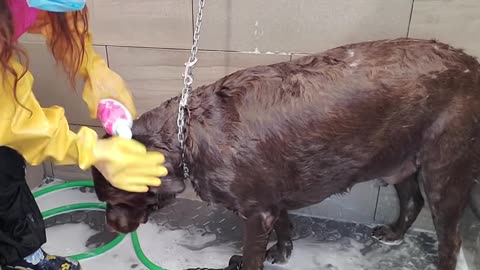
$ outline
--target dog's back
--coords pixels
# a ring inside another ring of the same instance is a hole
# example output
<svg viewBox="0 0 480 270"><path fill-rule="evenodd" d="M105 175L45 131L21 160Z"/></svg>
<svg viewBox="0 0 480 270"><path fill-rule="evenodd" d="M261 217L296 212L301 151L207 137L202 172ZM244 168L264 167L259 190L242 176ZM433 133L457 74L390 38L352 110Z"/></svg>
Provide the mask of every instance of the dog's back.
<svg viewBox="0 0 480 270"><path fill-rule="evenodd" d="M443 44L432 41L399 39L387 41L356 44L334 49L321 54L304 57L291 62L251 68L234 73L211 85L195 90L191 100L190 136L195 145L192 154L192 169L197 189L204 199L227 203L238 201L263 204L257 200L286 204L290 208L305 206L322 200L327 196L344 191L356 182L390 176L411 162L418 162L416 158L429 135L440 131L447 121L447 116L457 111L459 106L477 111L480 106L479 64L474 58Z"/></svg>

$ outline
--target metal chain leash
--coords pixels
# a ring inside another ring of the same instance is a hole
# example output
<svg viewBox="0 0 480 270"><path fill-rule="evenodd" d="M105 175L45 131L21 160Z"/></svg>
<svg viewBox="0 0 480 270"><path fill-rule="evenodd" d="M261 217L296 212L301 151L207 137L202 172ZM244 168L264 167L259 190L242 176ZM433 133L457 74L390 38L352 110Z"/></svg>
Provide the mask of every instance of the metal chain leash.
<svg viewBox="0 0 480 270"><path fill-rule="evenodd" d="M206 0L199 0L199 5L194 32L193 39L193 44L191 50L191 55L188 60L185 64L185 70L183 76L184 82L184 86L182 92L181 99L179 103L179 108L177 121L178 131L178 139L180 144L182 159L182 164L184 176L185 180L189 178L189 170L186 161L185 153L186 151L185 147L186 137L186 125L188 113L188 99L191 89L192 91L193 77L193 70L197 61L198 45L200 36L200 32L203 18L203 11L205 6Z"/></svg>

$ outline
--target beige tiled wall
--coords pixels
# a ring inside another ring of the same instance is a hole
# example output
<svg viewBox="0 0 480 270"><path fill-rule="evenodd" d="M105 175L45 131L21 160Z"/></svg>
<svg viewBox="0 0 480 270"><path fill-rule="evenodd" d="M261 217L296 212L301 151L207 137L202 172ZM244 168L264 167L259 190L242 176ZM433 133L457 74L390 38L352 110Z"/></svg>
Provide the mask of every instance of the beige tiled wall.
<svg viewBox="0 0 480 270"><path fill-rule="evenodd" d="M436 38L464 48L480 57L480 0L474 0L303 0L208 0L204 15L204 22L201 34L199 60L195 73L195 86L210 83L231 72L246 67L288 60L312 52L317 52L343 44L368 40L409 36L423 38ZM194 18L197 8L197 0L89 0L91 27L97 51L107 59L111 68L119 73L131 87L140 113L156 107L163 101L180 93L182 86L181 74L191 45ZM26 36L21 40L30 53L32 70L36 78L35 92L42 104L46 106L57 104L65 106L67 117L76 129L81 125L100 126L96 120L89 119L86 108L81 99L81 83L76 93L70 89L63 74L57 70L40 37ZM345 213L357 221L389 220L388 207L376 207L377 197L381 205L389 193L366 184L354 189L351 196L333 198L320 209L307 208L303 213L339 217L333 213ZM54 167L47 165L46 174L69 180L89 178L89 173L80 171L76 166ZM361 215L349 215L353 210Z"/></svg>
<svg viewBox="0 0 480 270"><path fill-rule="evenodd" d="M410 36L420 38L429 37L433 37L437 38L441 41L449 43L454 46L462 47L468 52L480 57L480 37L479 33L480 27L480 1L476 0L415 0L410 31Z"/></svg>
<svg viewBox="0 0 480 270"><path fill-rule="evenodd" d="M95 36L95 43L103 45L127 46L170 48L189 48L192 34L192 4L191 0L137 0L133 1L125 0L90 0L88 3L90 9L91 19L91 26Z"/></svg>
<svg viewBox="0 0 480 270"><path fill-rule="evenodd" d="M37 166L27 166L26 175L26 180L28 184L31 189L39 185L43 179L45 175L45 173L44 164Z"/></svg>
<svg viewBox="0 0 480 270"><path fill-rule="evenodd" d="M213 50L221 50L273 52L318 52L335 46L372 39L392 38L406 35L407 33L412 0L337 0L333 1L323 0L266 0L262 1L252 0L209 0L205 16L203 37L201 48Z"/></svg>
<svg viewBox="0 0 480 270"><path fill-rule="evenodd" d="M188 56L187 51L124 47L109 47L108 51L110 62L110 67L119 73L128 83L132 90L138 110L140 114L157 106L168 98L176 95L182 86L182 67L185 60Z"/></svg>

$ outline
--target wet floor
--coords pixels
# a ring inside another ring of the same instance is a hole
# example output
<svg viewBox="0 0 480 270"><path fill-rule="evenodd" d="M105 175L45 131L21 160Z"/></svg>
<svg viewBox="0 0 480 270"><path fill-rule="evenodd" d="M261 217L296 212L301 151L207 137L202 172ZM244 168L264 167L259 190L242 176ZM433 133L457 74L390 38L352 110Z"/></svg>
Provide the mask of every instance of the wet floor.
<svg viewBox="0 0 480 270"><path fill-rule="evenodd" d="M291 269L296 270L349 270L353 269L384 270L435 270L437 244L435 236L432 232L410 231L402 244L397 246L387 246L370 238L371 227L360 224L350 223L305 216L290 215L295 229L293 254L288 264L280 265L265 264L267 270ZM224 268L233 254L241 254L242 227L239 219L228 211L208 206L202 202L179 198L176 203L152 215L149 222L141 227L138 231L141 245L150 260L166 269L175 270L198 267ZM78 211L53 217L47 220L47 233L49 242L45 245L45 249L52 253L68 255L84 252L110 241L116 235L105 230L104 212L93 211ZM128 236L119 246L100 256L82 261L83 269L148 269L140 263L135 254ZM91 189L83 188L54 193L38 200L42 211L66 204L95 201L96 197ZM468 270L462 248L458 270ZM465 234L478 233L479 228L469 226ZM275 243L273 235L271 244Z"/></svg>

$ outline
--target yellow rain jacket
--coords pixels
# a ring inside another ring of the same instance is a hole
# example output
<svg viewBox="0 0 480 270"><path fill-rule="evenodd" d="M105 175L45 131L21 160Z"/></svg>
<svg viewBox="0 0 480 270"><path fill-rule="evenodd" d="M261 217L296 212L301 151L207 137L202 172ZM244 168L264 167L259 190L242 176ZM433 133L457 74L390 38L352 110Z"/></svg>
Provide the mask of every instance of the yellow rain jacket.
<svg viewBox="0 0 480 270"><path fill-rule="evenodd" d="M164 160L162 153L147 152L144 146L136 142L116 137L108 140L98 140L96 132L89 128L83 126L77 134L71 131L64 113L64 109L58 106L47 108L42 108L36 99L32 91L34 80L32 74L28 71L18 82L15 94L13 88L15 78L9 72L0 72L2 84L0 86L0 146L7 146L16 150L22 155L29 164L37 165L48 159L59 165L72 164L78 164L80 168L87 169L94 164L114 186L128 191L139 192L144 192L148 190L148 186L157 186L161 184L158 177L167 175L167 169L162 165ZM98 104L101 99L110 98L117 100L126 106L134 118L136 118L136 110L130 93L121 77L110 69L102 58L95 53L89 34L85 42L85 56L78 73L85 81L83 92L83 99L87 104L92 118L96 117ZM51 41L52 35L52 29L47 12L41 11L33 26L27 32L41 34L46 37L47 42ZM19 74L23 74L25 67L15 59L11 59L10 66ZM65 54L64 62L68 64L72 60ZM69 16L69 21L73 27L73 17Z"/></svg>

